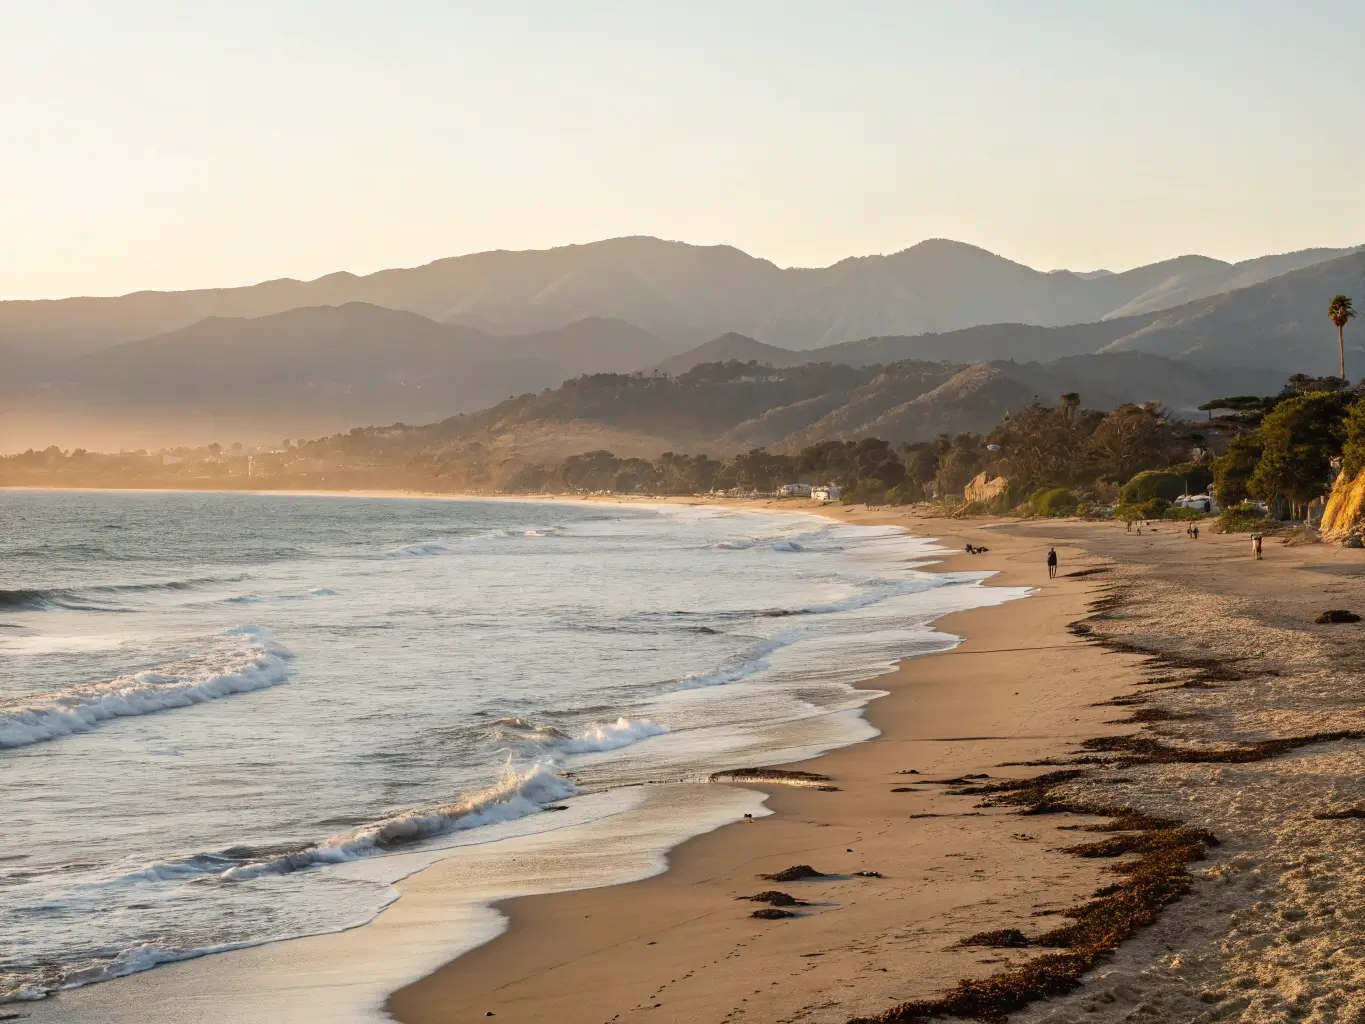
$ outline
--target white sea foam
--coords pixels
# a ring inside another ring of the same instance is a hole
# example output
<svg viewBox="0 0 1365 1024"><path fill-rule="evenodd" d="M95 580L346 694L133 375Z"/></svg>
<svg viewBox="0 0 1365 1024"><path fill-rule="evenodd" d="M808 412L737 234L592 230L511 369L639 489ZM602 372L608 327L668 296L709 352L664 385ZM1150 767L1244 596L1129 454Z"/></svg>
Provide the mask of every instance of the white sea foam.
<svg viewBox="0 0 1365 1024"><path fill-rule="evenodd" d="M809 550L797 541L789 538L773 537L754 537L750 538L721 540L708 546L714 550L743 550L766 549L779 552L800 552Z"/></svg>
<svg viewBox="0 0 1365 1024"><path fill-rule="evenodd" d="M124 675L105 683L76 686L65 690L6 699L0 703L0 749L19 747L93 729L105 721L189 706L235 694L277 685L287 680L291 653L258 627L245 626L224 631L198 656L156 668Z"/></svg>
<svg viewBox="0 0 1365 1024"><path fill-rule="evenodd" d="M395 847L454 832L512 820L539 812L544 805L572 796L577 791L574 782L557 774L552 764L542 763L520 770L508 766L501 780L488 788L474 791L451 803L402 813L294 851L270 856L252 857L249 851L233 850L147 865L118 881L142 880L163 881L213 873L224 880L242 882L265 875L285 874L313 867L350 862Z"/></svg>
<svg viewBox="0 0 1365 1024"><path fill-rule="evenodd" d="M621 715L615 722L594 722L577 734L570 734L552 725L532 723L518 717L505 718L496 723L492 732L494 738L504 742L534 745L553 752L576 754L616 750L671 731L666 727L649 719L632 719Z"/></svg>
<svg viewBox="0 0 1365 1024"><path fill-rule="evenodd" d="M632 745L646 739L669 732L668 728L648 719L632 719L622 716L613 723L594 723L581 734L556 744L557 749L569 753L583 753L616 750Z"/></svg>

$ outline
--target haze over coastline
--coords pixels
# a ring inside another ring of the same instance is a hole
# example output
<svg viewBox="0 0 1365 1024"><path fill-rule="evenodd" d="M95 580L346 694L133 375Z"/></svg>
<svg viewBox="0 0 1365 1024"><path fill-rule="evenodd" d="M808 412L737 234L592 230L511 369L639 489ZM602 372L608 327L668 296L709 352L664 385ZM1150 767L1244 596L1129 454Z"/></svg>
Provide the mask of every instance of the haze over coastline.
<svg viewBox="0 0 1365 1024"><path fill-rule="evenodd" d="M1365 132L1365 5L1352 0L959 0L748 1L334 0L53 0L0 13L0 556L0 1019L43 1024L921 1024L932 1019L1014 1024L1365 1024L1365 646Z"/></svg>

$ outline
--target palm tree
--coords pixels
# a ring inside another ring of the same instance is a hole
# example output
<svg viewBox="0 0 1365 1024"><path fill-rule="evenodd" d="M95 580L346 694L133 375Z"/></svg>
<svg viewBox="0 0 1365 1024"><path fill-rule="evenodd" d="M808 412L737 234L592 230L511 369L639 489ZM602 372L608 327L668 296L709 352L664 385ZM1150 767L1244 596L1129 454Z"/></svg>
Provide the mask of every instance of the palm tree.
<svg viewBox="0 0 1365 1024"><path fill-rule="evenodd" d="M1344 295L1336 295L1329 304L1328 315L1333 324L1337 327L1339 336L1340 370L1340 375L1344 382L1346 376L1344 357L1344 328L1348 321L1356 316L1351 297Z"/></svg>

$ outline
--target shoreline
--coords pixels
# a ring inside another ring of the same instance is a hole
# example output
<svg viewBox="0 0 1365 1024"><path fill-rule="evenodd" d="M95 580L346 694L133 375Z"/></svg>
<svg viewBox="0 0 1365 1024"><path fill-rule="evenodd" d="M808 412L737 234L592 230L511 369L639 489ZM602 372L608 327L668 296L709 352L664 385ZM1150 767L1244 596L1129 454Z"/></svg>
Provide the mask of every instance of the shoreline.
<svg viewBox="0 0 1365 1024"><path fill-rule="evenodd" d="M403 1024L442 1024L492 1015L517 1020L612 1021L628 1014L666 1010L664 1019L727 1019L748 1012L753 966L727 972L720 965L741 963L746 945L764 945L762 976L809 975L816 955L821 973L856 968L837 955L795 948L838 935L856 947L847 920L868 899L898 903L911 921L923 914L989 926L1003 900L1015 899L1020 869L1047 880L1053 903L1075 902L1103 883L1101 877L1035 841L999 836L1005 815L963 810L963 799L935 793L921 781L934 775L986 774L1003 756L1048 757L1087 734L1099 734L1105 712L1082 714L1080 701L1061 702L1069 722L1054 721L1025 736L979 726L1002 712L1018 721L1005 694L983 717L957 707L949 694L962 685L1000 689L1002 663L1023 658L1046 664L1065 654L1092 653L1064 624L1083 616L1093 588L1082 579L1047 581L1040 550L1029 569L1011 565L1032 547L977 528L958 526L939 541L985 543L993 551L978 558L952 552L925 569L929 571L995 570L984 586L1034 586L1030 599L945 614L930 625L966 638L949 651L904 658L893 672L863 682L859 688L888 691L861 710L880 735L781 768L829 775L839 793L747 782L773 814L752 825L737 823L691 838L670 852L668 871L644 881L515 899L494 906L509 922L504 933L391 996L385 1009ZM797 988L796 1003L765 990L761 1019L844 1020L856 1013L877 1013L904 998L904 980L887 965L859 979L859 994L816 1012L809 982ZM763 887L754 870L782 871L782 856L826 871L832 878L778 885L822 910L799 911L802 920L756 921L735 897ZM938 949L921 947L922 973L940 978L987 974L1020 958L1012 950L988 957L983 971L980 952ZM747 501L765 511L806 511L851 524L913 526L905 517L804 508L778 509ZM935 884L907 883L912 868L884 837L888 832L921 846L912 873L937 872ZM837 829L841 838L831 845L801 826L794 846L781 821ZM968 868L1003 838L1010 862ZM664 962L652 972L621 952L636 949ZM993 896L983 899L981 871L1000 872ZM575 930L574 953L564 953L550 937ZM683 947L682 959L659 957L651 945ZM918 765L920 777L900 775L900 760ZM1040 726L1049 713L1035 708L1022 716ZM880 841L865 834L874 821L884 830ZM855 871L877 871L881 878L858 878ZM1026 643L1042 634L1053 643ZM864 942L853 959L869 955ZM777 965L797 962L795 972Z"/></svg>
<svg viewBox="0 0 1365 1024"><path fill-rule="evenodd" d="M114 1019L101 1015L122 997L127 1002L152 997L164 986L167 992L182 993L187 982L227 981L233 1004L245 998L240 991L232 991L233 977L247 971L263 973L272 969L267 965L274 950L286 964L297 956L296 948L310 951L304 955L329 955L329 941L346 935L333 945L350 948L346 955L354 957L367 942L373 944L387 928L375 928L381 922L392 924L409 915L395 912L400 901L421 916L420 897L408 891L416 888L431 896L429 879L450 856L450 848L424 853L384 857L385 873L400 877L397 894L378 915L340 930L309 936L264 941L217 953L200 955L165 963L151 971L143 971L98 984L54 994L57 998L24 1005L35 1019L62 1019L64 1011L81 1012L81 1019ZM648 787L650 805L693 805L689 812L697 821L679 831L677 820L692 822L692 817L673 815L666 836L644 854L645 860L616 878L595 874L590 879L558 878L546 887L547 892L579 885L606 885L664 870L669 850L689 837L742 817L741 810L759 817L767 813L760 795L733 787L702 785L698 797L670 791L689 789L688 783ZM778 741L763 744L770 754L756 753L754 763L762 763L863 740L871 730L864 718L867 701L878 696L875 692L856 695L857 707L829 710L813 717L793 719L772 736ZM484 910L495 919L491 927L486 919L477 924L478 938L468 943L446 936L446 948L477 944L501 930L499 915L487 905L498 895L492 891L479 907L459 906L457 913L479 918ZM799 508L778 509L689 501L687 505L734 511L809 516L811 510ZM436 967L455 954L449 952L417 972L392 979L391 989ZM914 551L913 544L895 557L917 565L935 555ZM867 675L850 686L865 693L870 688ZM631 792L630 787L617 788L602 795L607 799ZM568 826L578 814L551 816ZM716 820L716 808L725 808L724 816ZM649 502L661 508L673 503ZM875 683L874 668L867 671ZM581 506L598 503L574 501ZM549 504L531 499L531 504ZM507 855L516 857L515 847ZM725 761L713 767L727 767ZM349 870L363 871L363 865Z"/></svg>

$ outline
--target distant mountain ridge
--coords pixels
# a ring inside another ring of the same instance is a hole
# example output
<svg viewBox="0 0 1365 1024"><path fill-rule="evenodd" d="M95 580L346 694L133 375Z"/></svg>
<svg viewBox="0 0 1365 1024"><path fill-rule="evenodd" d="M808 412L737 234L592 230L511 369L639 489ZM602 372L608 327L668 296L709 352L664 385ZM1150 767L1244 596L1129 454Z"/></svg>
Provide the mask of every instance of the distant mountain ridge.
<svg viewBox="0 0 1365 1024"><path fill-rule="evenodd" d="M0 302L0 347L58 357L179 330L207 317L261 317L297 308L362 302L500 334L527 334L586 318L618 319L637 325L679 350L733 330L769 344L800 350L866 337L944 332L982 324L1010 322L1054 326L1148 313L1262 281L1358 250L1311 249L1231 264L1201 256L1183 256L1119 273L1041 272L965 243L935 238L890 255L853 257L824 268L782 268L729 246L699 246L641 236L522 252L499 250L449 258L411 269L394 269L361 276L340 271L309 282L283 279L245 287L174 292L139 292L120 297Z"/></svg>
<svg viewBox="0 0 1365 1024"><path fill-rule="evenodd" d="M1337 364L1335 331L1326 317L1326 303L1335 293L1365 297L1365 251L1296 270L1260 283L1160 311L1052 328L1020 323L998 323L939 333L871 337L803 351L765 345L733 333L668 359L661 367L682 367L695 362L750 358L779 367L814 361L863 366L906 360L1046 361L1099 352L1147 353L1182 360L1206 369L1263 368L1284 372L1331 373ZM1365 331L1347 331L1348 372L1365 378Z"/></svg>

